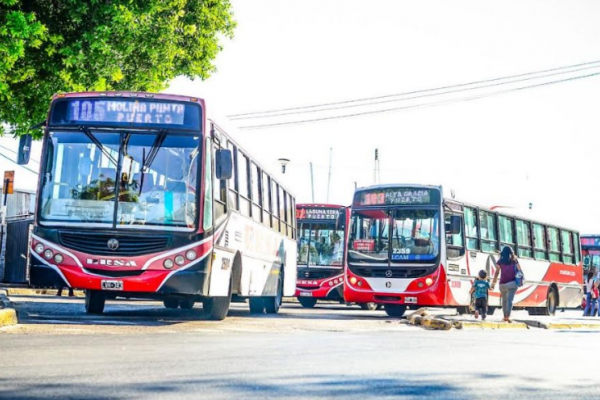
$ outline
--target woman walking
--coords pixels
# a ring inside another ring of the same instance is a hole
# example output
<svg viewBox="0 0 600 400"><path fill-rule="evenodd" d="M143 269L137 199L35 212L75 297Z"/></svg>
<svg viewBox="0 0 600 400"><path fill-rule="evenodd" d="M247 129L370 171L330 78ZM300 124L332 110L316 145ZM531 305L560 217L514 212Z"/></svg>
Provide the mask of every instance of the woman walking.
<svg viewBox="0 0 600 400"><path fill-rule="evenodd" d="M502 298L502 306L504 317L504 321L511 322L510 317L512 310L514 297L519 286L517 282L517 272L523 273L512 248L505 246L501 252L499 261L497 263L496 270L491 287L493 290L500 274L500 286L499 286Z"/></svg>
<svg viewBox="0 0 600 400"><path fill-rule="evenodd" d="M593 294L594 282L594 273L590 271L587 276L585 287L586 291L586 306L584 310L583 316L593 316L594 312L596 301L592 299Z"/></svg>

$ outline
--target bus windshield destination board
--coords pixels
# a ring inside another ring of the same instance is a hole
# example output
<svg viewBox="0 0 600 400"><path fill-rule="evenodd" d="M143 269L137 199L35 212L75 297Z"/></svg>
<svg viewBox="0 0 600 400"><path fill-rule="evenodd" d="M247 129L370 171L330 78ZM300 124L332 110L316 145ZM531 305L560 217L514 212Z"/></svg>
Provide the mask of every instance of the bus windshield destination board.
<svg viewBox="0 0 600 400"><path fill-rule="evenodd" d="M439 191L435 189L423 188L389 188L375 189L366 191L358 192L355 197L354 202L354 206L368 206L391 205L430 205L439 203Z"/></svg>
<svg viewBox="0 0 600 400"><path fill-rule="evenodd" d="M117 99L95 98L84 99L78 98L58 100L53 108L51 118L52 124L59 125L121 125L125 124L132 125L161 126L188 129L198 129L200 119L199 106L192 103L161 101L146 99Z"/></svg>
<svg viewBox="0 0 600 400"><path fill-rule="evenodd" d="M296 218L300 220L300 219L321 220L336 220L340 212L340 209L320 208L299 208L296 212Z"/></svg>

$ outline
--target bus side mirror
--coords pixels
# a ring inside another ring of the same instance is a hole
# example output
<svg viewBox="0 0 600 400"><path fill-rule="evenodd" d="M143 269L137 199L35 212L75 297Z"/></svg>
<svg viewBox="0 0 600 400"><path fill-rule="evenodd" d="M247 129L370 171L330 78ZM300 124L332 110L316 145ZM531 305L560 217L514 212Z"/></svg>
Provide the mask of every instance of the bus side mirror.
<svg viewBox="0 0 600 400"><path fill-rule="evenodd" d="M339 211L336 222L336 230L344 230L346 226L346 210L347 209L343 208L339 210Z"/></svg>
<svg viewBox="0 0 600 400"><path fill-rule="evenodd" d="M456 215L452 215L449 222L446 226L446 232L449 234L456 235L461 233L462 219L460 216Z"/></svg>
<svg viewBox="0 0 600 400"><path fill-rule="evenodd" d="M216 178L220 180L226 180L231 178L233 170L232 153L230 149L218 149L215 154L215 168Z"/></svg>
<svg viewBox="0 0 600 400"><path fill-rule="evenodd" d="M17 161L17 165L25 165L29 163L31 150L32 140L32 135L26 134L19 137L19 145Z"/></svg>

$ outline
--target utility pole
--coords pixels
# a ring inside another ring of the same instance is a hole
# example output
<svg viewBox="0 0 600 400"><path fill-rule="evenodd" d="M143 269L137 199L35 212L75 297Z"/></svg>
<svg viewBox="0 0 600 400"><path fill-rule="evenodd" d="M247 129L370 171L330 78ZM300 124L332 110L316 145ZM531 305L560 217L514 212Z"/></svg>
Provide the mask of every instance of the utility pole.
<svg viewBox="0 0 600 400"><path fill-rule="evenodd" d="M329 203L330 185L331 181L332 169L332 148L330 148L329 170L328 176L327 193L327 203Z"/></svg>
<svg viewBox="0 0 600 400"><path fill-rule="evenodd" d="M311 181L312 199L312 203L316 202L315 201L314 186L314 179L313 168L313 164L314 163L310 162L310 173Z"/></svg>
<svg viewBox="0 0 600 400"><path fill-rule="evenodd" d="M376 147L375 151L374 168L374 184L379 184L380 182L380 172L379 157L378 150Z"/></svg>

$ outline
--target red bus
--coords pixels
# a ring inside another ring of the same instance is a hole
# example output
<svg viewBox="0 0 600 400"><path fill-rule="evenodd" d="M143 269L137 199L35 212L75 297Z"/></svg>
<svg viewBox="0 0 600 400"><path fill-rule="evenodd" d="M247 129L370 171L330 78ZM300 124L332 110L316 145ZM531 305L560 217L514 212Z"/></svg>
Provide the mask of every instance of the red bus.
<svg viewBox="0 0 600 400"><path fill-rule="evenodd" d="M556 308L577 307L581 302L583 273L578 233L572 230L449 199L443 199L442 187L418 185L380 185L356 190L353 202L346 261L344 295L347 301L383 303L389 316L401 317L408 307L454 307L466 313L471 300L469 292L475 277L480 270L486 270L489 277L493 276L499 252L503 246L511 246L518 256L526 279L524 286L519 289L515 298L515 307L526 309L533 314L554 315ZM490 293L489 304L492 310L500 305L500 295L497 289Z"/></svg>
<svg viewBox="0 0 600 400"><path fill-rule="evenodd" d="M585 274L591 271L597 274L600 273L600 235L581 235L581 242L582 254L583 258Z"/></svg>
<svg viewBox="0 0 600 400"><path fill-rule="evenodd" d="M296 209L296 218L298 226L297 245L297 264L298 272L296 284L296 297L303 307L311 308L320 300L332 300L343 301L343 267L344 243L346 239L346 220L349 213L345 207L339 205L317 204L297 204Z"/></svg>
<svg viewBox="0 0 600 400"><path fill-rule="evenodd" d="M117 296L161 299L167 308L192 308L195 302L201 302L207 319L221 320L227 315L232 297L249 299L251 312L277 313L284 295L291 296L295 293L296 261L294 198L238 144L206 116L206 107L203 99L161 94L122 92L88 92L55 95L51 103L48 118L45 124L36 217L31 237L30 258L30 279L33 286L67 286L86 290L85 308L88 313L102 313L106 299ZM30 137L21 138L19 163L27 163Z"/></svg>

